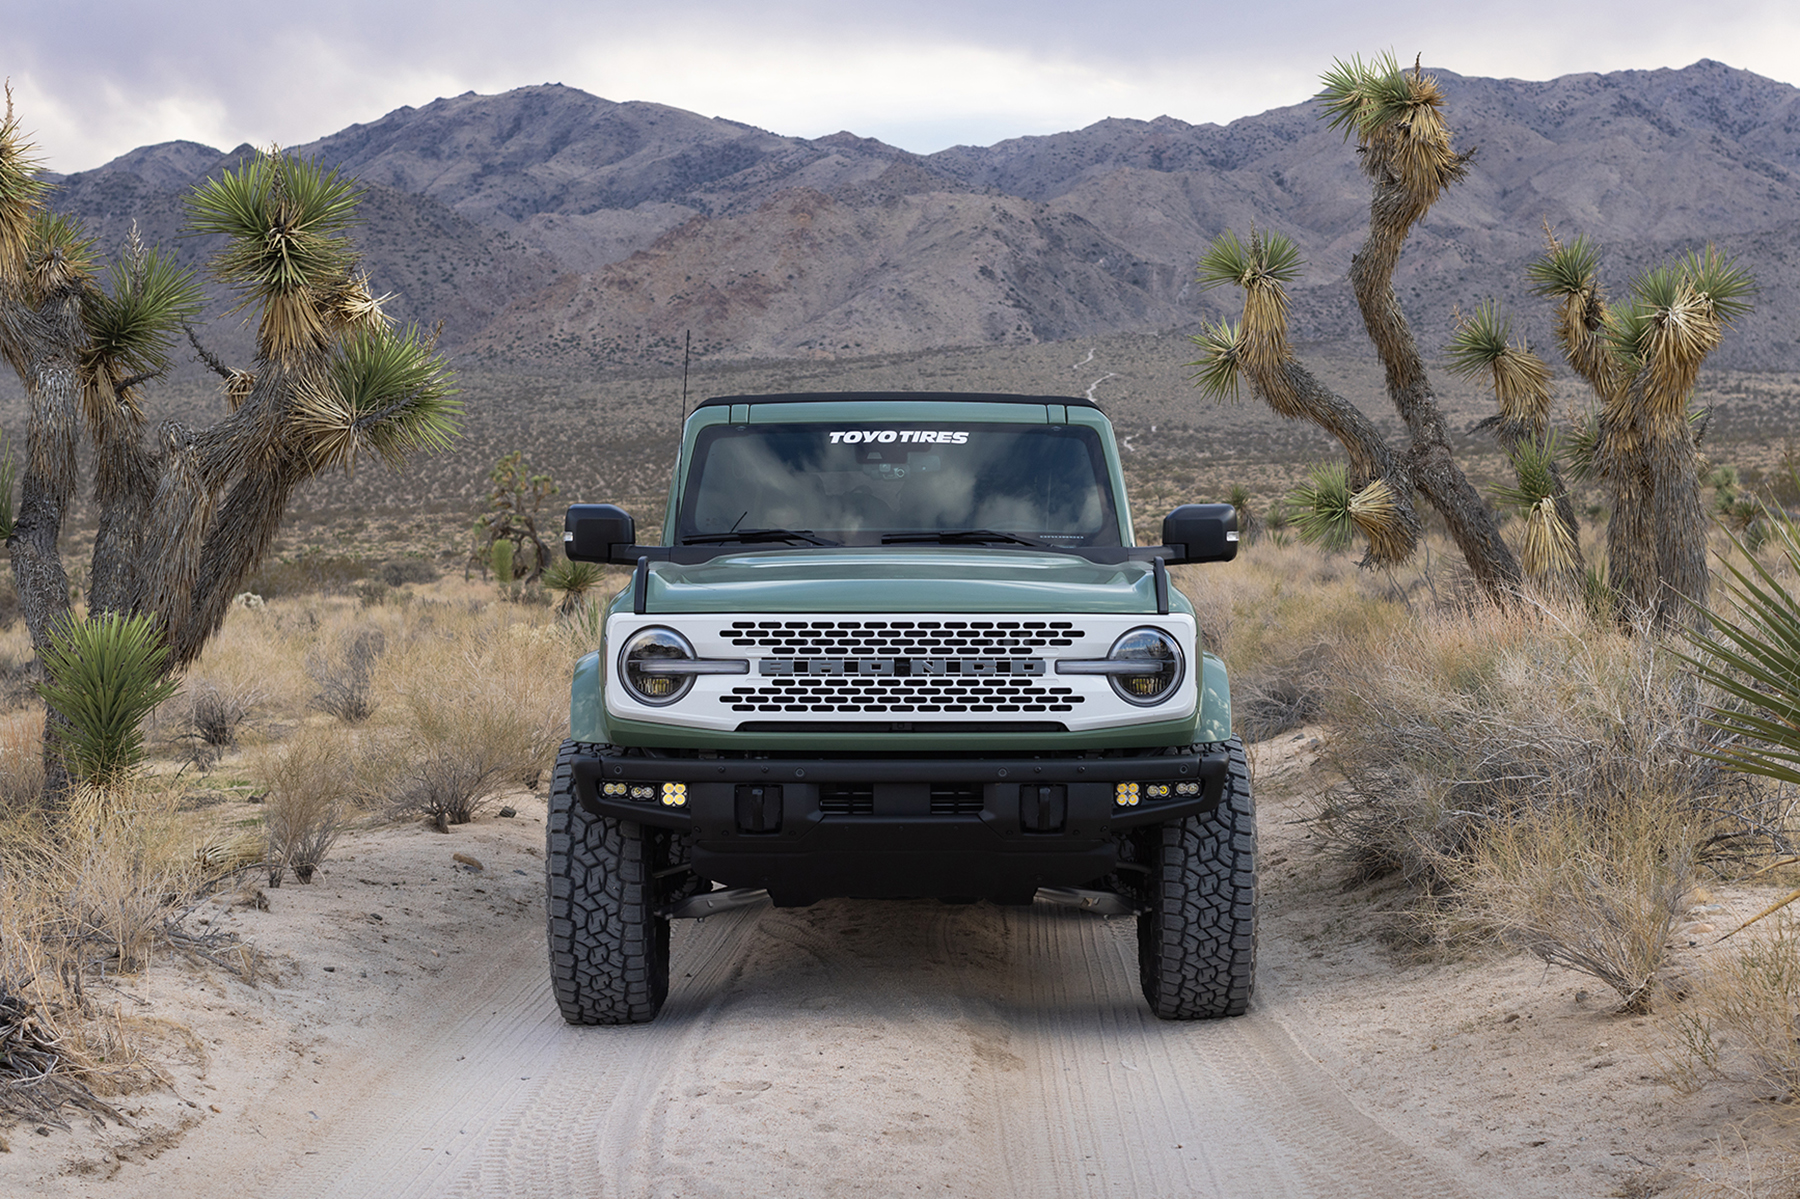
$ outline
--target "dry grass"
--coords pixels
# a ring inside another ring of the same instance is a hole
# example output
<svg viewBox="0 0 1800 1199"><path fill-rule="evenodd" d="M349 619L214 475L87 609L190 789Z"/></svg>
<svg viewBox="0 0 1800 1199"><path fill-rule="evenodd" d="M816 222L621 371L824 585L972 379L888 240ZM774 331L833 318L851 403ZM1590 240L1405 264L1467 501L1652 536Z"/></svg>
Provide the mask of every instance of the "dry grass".
<svg viewBox="0 0 1800 1199"><path fill-rule="evenodd" d="M117 1014L107 1015L87 994L93 977L142 971L158 944L207 948L179 928L180 902L197 881L191 849L171 798L153 788L138 786L110 791L84 790L75 795L53 834L36 814L14 814L0 822L0 1112L61 1124L60 1109L70 1105L103 1116L117 1116L98 1096L126 1092L155 1082L161 1075L135 1049L137 1029Z"/></svg>
<svg viewBox="0 0 1800 1199"><path fill-rule="evenodd" d="M1360 570L1352 557L1297 544L1279 545L1265 538L1229 564L1176 568L1175 578L1194 603L1205 644L1224 659L1230 672L1234 725L1247 742L1263 739L1318 717L1324 709L1331 665L1363 639L1392 636L1407 619L1407 604L1397 599L1400 583L1385 574Z"/></svg>
<svg viewBox="0 0 1800 1199"><path fill-rule="evenodd" d="M566 728L568 643L559 626L534 611L507 606L446 626L438 623L420 632L384 674L384 682L400 699L405 711L384 732L393 771L387 802L394 812L424 816L440 827L468 822L495 795L522 784L534 787L553 757Z"/></svg>
<svg viewBox="0 0 1800 1199"><path fill-rule="evenodd" d="M1397 872L1427 887L1442 885L1444 863L1462 858L1489 829L1568 802L1609 812L1651 795L1692 807L1750 803L1748 784L1689 752L1710 735L1702 723L1704 695L1649 636L1592 620L1582 611L1541 606L1508 614L1489 609L1423 615L1396 637L1371 637L1337 660L1327 714L1338 728L1336 763L1347 777L1323 809L1323 825L1365 877Z"/></svg>
<svg viewBox="0 0 1800 1199"><path fill-rule="evenodd" d="M317 688L311 700L311 706L348 724L360 724L368 719L377 706L373 685L376 664L386 649L386 637L378 628L362 628L341 633L328 647L308 655L306 670Z"/></svg>
<svg viewBox="0 0 1800 1199"><path fill-rule="evenodd" d="M43 738L44 718L41 710L27 709L0 716L0 815L30 812L40 800L44 782Z"/></svg>
<svg viewBox="0 0 1800 1199"><path fill-rule="evenodd" d="M1462 947L1499 940L1600 979L1616 990L1623 1010L1646 1010L1697 867L1728 874L1793 842L1792 797L1693 754L1716 734L1704 724L1707 695L1647 631L1594 620L1578 605L1537 602L1507 613L1467 601L1456 573L1415 567L1410 578L1359 571L1346 556L1263 540L1229 566L1184 570L1179 577L1198 607L1205 637L1231 667L1236 728L1250 740L1314 718L1333 728L1330 761L1344 776L1320 804L1319 821L1327 842L1346 859L1352 881L1396 874L1409 884L1408 928L1438 944Z"/></svg>
<svg viewBox="0 0 1800 1199"><path fill-rule="evenodd" d="M1687 1003L1671 1020L1670 1075L1679 1086L1691 1090L1714 1078L1750 1079L1760 1093L1793 1102L1800 1099L1800 920L1783 915L1767 932L1757 927L1740 935L1743 942L1717 954L1703 967Z"/></svg>
<svg viewBox="0 0 1800 1199"><path fill-rule="evenodd" d="M307 885L330 849L342 827L356 789L350 739L340 728L328 727L310 730L282 745L271 747L259 756L251 771L269 789L265 801L266 860L270 887L279 886L286 870L291 870L298 881Z"/></svg>
<svg viewBox="0 0 1800 1199"><path fill-rule="evenodd" d="M1443 941L1471 943L1490 936L1528 950L1546 962L1593 976L1618 993L1620 1013L1641 1014L1652 1008L1673 924L1686 908L1692 882L1695 814L1666 795L1626 796L1613 803L1584 803L1566 797L1550 805L1528 807L1512 819L1497 819L1477 835L1466 853L1444 857L1437 868L1451 896L1426 917Z"/></svg>

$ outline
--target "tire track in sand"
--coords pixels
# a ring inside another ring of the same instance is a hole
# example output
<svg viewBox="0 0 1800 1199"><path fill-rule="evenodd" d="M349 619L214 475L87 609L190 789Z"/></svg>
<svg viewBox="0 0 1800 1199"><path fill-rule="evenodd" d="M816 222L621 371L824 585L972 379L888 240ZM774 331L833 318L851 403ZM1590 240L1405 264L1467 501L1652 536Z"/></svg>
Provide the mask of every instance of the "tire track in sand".
<svg viewBox="0 0 1800 1199"><path fill-rule="evenodd" d="M656 1024L629 1028L568 1028L549 997L541 943L516 938L432 1001L464 1014L425 1033L370 1046L365 1060L335 1081L335 1106L301 1143L270 1155L250 1190L270 1196L499 1196L701 1199L748 1196L1142 1196L1451 1196L1465 1193L1451 1172L1365 1116L1286 1032L1278 1006L1236 1020L1196 1025L1155 1021L1137 997L1134 923L1042 908L831 902L803 910L747 909L676 928L671 999ZM189 1194L244 1193L242 1179Z"/></svg>

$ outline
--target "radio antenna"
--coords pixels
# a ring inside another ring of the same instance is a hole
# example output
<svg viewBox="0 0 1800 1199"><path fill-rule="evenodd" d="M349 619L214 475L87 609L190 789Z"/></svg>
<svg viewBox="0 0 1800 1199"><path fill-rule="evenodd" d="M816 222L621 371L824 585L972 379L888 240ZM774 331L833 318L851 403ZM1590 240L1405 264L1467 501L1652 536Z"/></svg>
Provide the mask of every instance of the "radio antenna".
<svg viewBox="0 0 1800 1199"><path fill-rule="evenodd" d="M683 376L681 411L682 422L685 423L686 406L688 399L688 388L689 366L691 346L691 328L685 332L684 341Z"/></svg>

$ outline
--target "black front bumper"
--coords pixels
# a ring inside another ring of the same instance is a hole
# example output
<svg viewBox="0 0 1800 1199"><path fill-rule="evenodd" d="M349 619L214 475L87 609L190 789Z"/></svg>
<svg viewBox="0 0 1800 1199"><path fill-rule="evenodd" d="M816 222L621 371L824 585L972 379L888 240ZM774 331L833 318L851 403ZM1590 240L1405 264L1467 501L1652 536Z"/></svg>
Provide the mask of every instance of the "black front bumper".
<svg viewBox="0 0 1800 1199"><path fill-rule="evenodd" d="M692 868L701 876L730 886L765 887L778 905L804 904L826 897L940 896L1027 902L1041 886L1082 886L1117 869L1119 831L1212 811L1222 799L1229 757L1223 748L1137 758L977 759L885 758L676 759L606 751L574 760L573 773L578 799L589 812L692 834ZM658 796L647 800L604 794L605 784L652 785ZM686 804L669 807L660 799L663 783L683 783ZM1138 804L1125 807L1115 799L1118 783L1138 783ZM1199 785L1195 796L1175 794L1183 783ZM1150 798L1153 785L1167 785L1168 798Z"/></svg>

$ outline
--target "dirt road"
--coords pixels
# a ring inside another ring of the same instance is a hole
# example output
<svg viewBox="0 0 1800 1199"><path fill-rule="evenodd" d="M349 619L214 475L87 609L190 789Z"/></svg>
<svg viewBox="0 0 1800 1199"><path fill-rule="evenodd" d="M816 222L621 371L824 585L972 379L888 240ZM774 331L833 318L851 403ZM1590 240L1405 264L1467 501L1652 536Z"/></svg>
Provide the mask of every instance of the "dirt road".
<svg viewBox="0 0 1800 1199"><path fill-rule="evenodd" d="M549 1000L541 945L510 921L502 944L465 948L458 964L416 992L422 1013L409 1020L389 1016L323 1039L316 1065L264 1097L254 1113L264 1151L246 1159L234 1121L209 1121L160 1162L158 1194L289 1196L972 1196L1449 1195L1462 1193L1451 1175L1361 1113L1288 1034L1279 1001L1235 1022L1176 1026L1151 1019L1136 996L1132 925L1059 910L833 903L798 912L749 908L678 929L674 994L655 1025L622 1029L569 1029Z"/></svg>
<svg viewBox="0 0 1800 1199"><path fill-rule="evenodd" d="M132 1127L12 1136L13 1153L0 1154L0 1194L99 1197L643 1197L854 1196L1078 1197L1600 1195L1663 1165L1694 1165L1736 1110L1716 1098L1678 1099L1659 1083L1639 1038L1653 1030L1593 1005L1575 978L1521 959L1446 966L1400 962L1367 931L1368 905L1321 878L1298 813L1265 806L1263 962L1252 1014L1220 1023L1172 1024L1150 1018L1137 993L1134 924L1061 909L834 902L796 911L757 907L676 926L672 997L654 1025L615 1029L566 1027L549 998L542 935L542 803L521 795L518 819L481 821L446 837L411 827L363 831L344 841L314 886L267 892L268 910L219 900L209 927L237 929L284 965L274 982L162 967L121 992L121 1009L175 1022L165 1056L172 1087L121 1101Z"/></svg>

